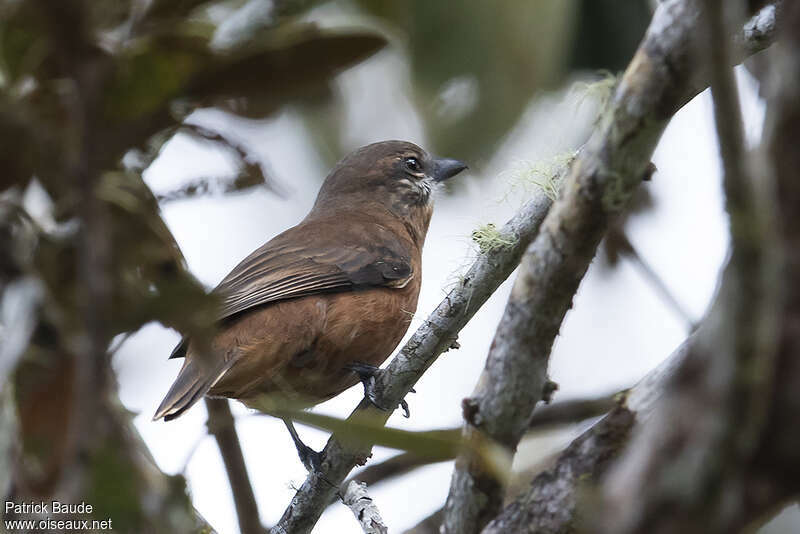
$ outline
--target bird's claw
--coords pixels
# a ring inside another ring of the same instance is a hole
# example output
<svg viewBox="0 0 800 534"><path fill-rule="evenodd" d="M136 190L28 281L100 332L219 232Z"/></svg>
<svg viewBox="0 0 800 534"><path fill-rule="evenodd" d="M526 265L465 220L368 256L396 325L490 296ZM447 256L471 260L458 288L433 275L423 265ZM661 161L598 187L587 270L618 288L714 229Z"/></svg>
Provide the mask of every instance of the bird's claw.
<svg viewBox="0 0 800 534"><path fill-rule="evenodd" d="M380 372L380 368L372 365L360 362L353 362L345 365L345 369L352 371L357 374L364 388L364 394L366 399L377 408L383 411L387 411L387 408L383 406L377 401L377 397L375 389L376 377Z"/></svg>
<svg viewBox="0 0 800 534"><path fill-rule="evenodd" d="M304 444L296 448L301 461L309 473L319 472L322 464L322 460L323 456L322 452L318 452Z"/></svg>
<svg viewBox="0 0 800 534"><path fill-rule="evenodd" d="M323 452L318 452L305 444L300 438L291 420L289 419L282 419L295 445L299 457L302 463L306 468L309 473L319 472L322 464L323 456Z"/></svg>
<svg viewBox="0 0 800 534"><path fill-rule="evenodd" d="M405 414L403 414L405 418L410 418L410 412L408 404L405 400L406 399L401 399L400 404L399 404L404 413Z"/></svg>
<svg viewBox="0 0 800 534"><path fill-rule="evenodd" d="M359 377L362 383L366 380L375 378L381 371L379 367L361 362L350 362L343 367L346 369L355 372Z"/></svg>
<svg viewBox="0 0 800 534"><path fill-rule="evenodd" d="M385 411L389 411L390 409L380 404L377 399L376 384L376 377L381 373L381 369L375 366L361 362L353 362L345 365L345 369L355 372L358 376L363 385L365 397L371 404L380 410ZM410 412L408 403L403 399L399 404L404 413L404 418L410 418ZM411 392L415 392L412 387Z"/></svg>

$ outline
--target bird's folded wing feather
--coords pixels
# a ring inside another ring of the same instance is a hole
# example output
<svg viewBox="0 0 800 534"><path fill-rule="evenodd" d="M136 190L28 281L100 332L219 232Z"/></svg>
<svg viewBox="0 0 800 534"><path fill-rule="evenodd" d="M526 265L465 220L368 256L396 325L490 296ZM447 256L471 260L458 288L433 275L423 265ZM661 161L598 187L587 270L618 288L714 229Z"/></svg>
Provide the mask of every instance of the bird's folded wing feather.
<svg viewBox="0 0 800 534"><path fill-rule="evenodd" d="M248 256L227 275L214 291L222 296L223 304L218 320L225 320L252 308L273 302L314 294L370 287L403 287L414 275L407 247L386 229L371 227L370 232L378 233L378 239L364 239L363 235L350 235L326 236L313 227L307 229L300 225L278 236ZM185 356L187 339L183 339L169 358Z"/></svg>

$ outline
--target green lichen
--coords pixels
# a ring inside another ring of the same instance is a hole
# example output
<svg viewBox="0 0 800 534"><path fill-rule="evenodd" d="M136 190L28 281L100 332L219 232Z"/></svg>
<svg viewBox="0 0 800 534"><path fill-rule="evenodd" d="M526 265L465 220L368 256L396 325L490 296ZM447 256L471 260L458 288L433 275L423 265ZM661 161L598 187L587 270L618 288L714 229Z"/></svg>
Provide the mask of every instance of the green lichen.
<svg viewBox="0 0 800 534"><path fill-rule="evenodd" d="M600 71L600 79L592 82L581 81L574 83L570 90L572 94L579 93L579 97L576 108L577 110L586 100L591 100L596 102L600 111L599 119L606 108L609 101L618 82L618 77L609 71Z"/></svg>
<svg viewBox="0 0 800 534"><path fill-rule="evenodd" d="M511 247L515 245L517 241L516 237L503 234L493 223L489 223L474 230L471 235L472 239L478 246L481 253L484 254L499 249Z"/></svg>
<svg viewBox="0 0 800 534"><path fill-rule="evenodd" d="M613 395L613 399L616 404L620 406L627 406L628 397L629 397L632 390L630 389L625 389Z"/></svg>
<svg viewBox="0 0 800 534"><path fill-rule="evenodd" d="M523 161L519 162L514 169L510 171L511 177L511 188L512 192L518 189L528 192L532 187L541 191L553 201L558 197L560 183L566 169L577 155L577 151L568 151L556 154L548 159L535 162Z"/></svg>

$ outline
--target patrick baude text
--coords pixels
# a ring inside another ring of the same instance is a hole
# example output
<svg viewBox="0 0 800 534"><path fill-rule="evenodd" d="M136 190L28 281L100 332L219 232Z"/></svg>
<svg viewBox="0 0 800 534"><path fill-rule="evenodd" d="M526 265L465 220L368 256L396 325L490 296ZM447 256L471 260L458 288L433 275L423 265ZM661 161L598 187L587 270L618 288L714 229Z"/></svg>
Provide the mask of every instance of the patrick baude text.
<svg viewBox="0 0 800 534"><path fill-rule="evenodd" d="M42 501L33 501L16 503L12 501L5 501L5 514L13 513L18 515L27 514L55 515L56 514L91 514L93 510L92 505L82 502L75 504L64 503L57 501L52 501L48 502Z"/></svg>

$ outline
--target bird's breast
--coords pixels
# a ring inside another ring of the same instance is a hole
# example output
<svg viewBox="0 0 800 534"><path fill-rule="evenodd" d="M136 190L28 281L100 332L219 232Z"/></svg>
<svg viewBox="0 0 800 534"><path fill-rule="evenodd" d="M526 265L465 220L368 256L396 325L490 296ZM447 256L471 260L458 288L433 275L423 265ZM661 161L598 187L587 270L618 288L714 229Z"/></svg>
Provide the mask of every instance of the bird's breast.
<svg viewBox="0 0 800 534"><path fill-rule="evenodd" d="M377 288L328 296L326 320L323 330L316 340L314 351L318 358L314 365L296 370L296 381L304 387L311 387L314 393L322 400L332 397L356 383L357 379L355 374L344 369L346 365L357 361L379 367L392 353L408 329L416 310L419 284L412 281L403 289Z"/></svg>
<svg viewBox="0 0 800 534"><path fill-rule="evenodd" d="M348 358L376 365L382 363L406 332L416 310L419 284L412 279L404 288L377 288L349 293L335 294L328 297L326 320L324 331L317 343L329 353L339 355L347 361L342 361L342 366L350 362ZM331 362L335 368L337 362Z"/></svg>

